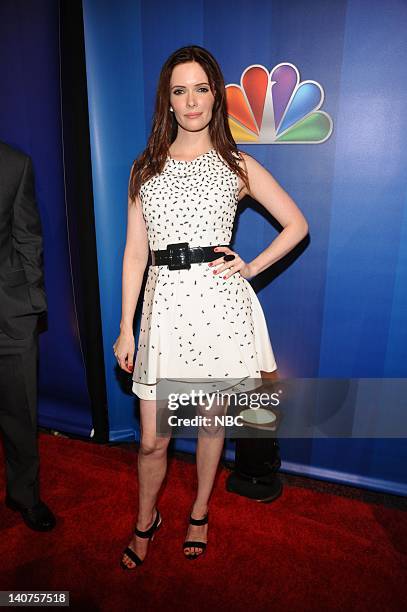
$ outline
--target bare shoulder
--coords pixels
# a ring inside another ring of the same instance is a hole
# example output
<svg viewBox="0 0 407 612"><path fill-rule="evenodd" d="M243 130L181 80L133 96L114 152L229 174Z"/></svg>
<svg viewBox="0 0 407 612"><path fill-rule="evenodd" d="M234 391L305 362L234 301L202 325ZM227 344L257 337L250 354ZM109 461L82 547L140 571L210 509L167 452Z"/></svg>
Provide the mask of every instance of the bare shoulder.
<svg viewBox="0 0 407 612"><path fill-rule="evenodd" d="M240 161L240 165L242 165L246 167L248 171L262 168L265 170L264 166L257 161L254 157L246 152L239 150L239 154L242 161Z"/></svg>
<svg viewBox="0 0 407 612"><path fill-rule="evenodd" d="M249 154L239 149L238 152L240 157L236 157L239 166L243 168L247 172L250 184L251 177L254 177L256 170L256 166L262 168L261 164L253 157ZM240 177L238 177L239 190L239 194L238 199L241 200L245 196L250 193Z"/></svg>

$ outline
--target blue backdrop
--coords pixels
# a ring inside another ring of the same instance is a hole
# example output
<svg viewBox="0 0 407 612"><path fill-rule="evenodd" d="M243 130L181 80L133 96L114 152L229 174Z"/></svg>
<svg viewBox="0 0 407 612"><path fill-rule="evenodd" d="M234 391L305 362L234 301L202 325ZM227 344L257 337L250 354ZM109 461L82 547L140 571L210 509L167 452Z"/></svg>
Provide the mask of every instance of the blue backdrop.
<svg viewBox="0 0 407 612"><path fill-rule="evenodd" d="M59 58L59 15L58 4L52 0L37 0L34 4L19 0L2 0L0 8L0 69L1 75L0 116L0 139L32 156L35 178L36 195L42 223L44 239L45 282L48 300L48 330L40 335L39 406L40 425L87 436L91 433L92 421L72 286L72 276L65 206L64 173L61 137L61 112Z"/></svg>
<svg viewBox="0 0 407 612"><path fill-rule="evenodd" d="M311 242L302 256L258 293L265 312L281 377L407 377L407 237L405 152L407 121L404 108L407 86L399 71L407 60L407 5L402 1L354 0L326 3L321 0L293 1L220 2L209 0L193 3L182 0L168 4L162 1L120 0L120 12L112 0L83 0L99 267L111 440L139 437L133 410L134 398L124 395L117 383L112 345L118 334L121 311L121 262L125 242L128 176L132 161L144 147L149 133L159 72L166 57L178 47L197 43L211 51L220 63L227 84L238 84L246 67L260 64L270 71L279 63L290 63L298 69L301 79L318 82L325 95L321 109L332 119L333 131L322 143L247 142L238 145L256 157L293 197L309 221ZM406 473L402 468L407 456L405 440L360 440L282 439L283 469L394 492L406 493ZM240 215L234 246L246 261L254 258L277 235L266 216L247 208ZM192 449L192 441L176 442Z"/></svg>

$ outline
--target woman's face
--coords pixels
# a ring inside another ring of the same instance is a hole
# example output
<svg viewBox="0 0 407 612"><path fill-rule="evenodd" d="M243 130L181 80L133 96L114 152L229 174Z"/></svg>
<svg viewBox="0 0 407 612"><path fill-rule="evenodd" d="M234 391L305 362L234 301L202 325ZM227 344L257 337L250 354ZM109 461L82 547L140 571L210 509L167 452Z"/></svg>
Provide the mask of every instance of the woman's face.
<svg viewBox="0 0 407 612"><path fill-rule="evenodd" d="M207 75L199 63L195 62L188 62L177 65L173 70L170 82L170 103L179 126L188 131L199 131L206 127L209 123L212 117L212 110L214 102L214 97L210 88Z"/></svg>

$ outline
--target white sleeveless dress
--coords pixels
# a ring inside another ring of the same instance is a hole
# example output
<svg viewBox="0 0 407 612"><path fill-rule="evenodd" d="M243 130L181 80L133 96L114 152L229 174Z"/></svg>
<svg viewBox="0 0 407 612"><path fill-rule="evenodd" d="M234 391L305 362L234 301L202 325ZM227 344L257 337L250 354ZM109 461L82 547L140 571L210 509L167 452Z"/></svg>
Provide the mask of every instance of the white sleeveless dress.
<svg viewBox="0 0 407 612"><path fill-rule="evenodd" d="M192 263L190 269L169 270L167 266L149 266L144 294L139 336L133 375L132 391L141 399L156 399L157 381L167 380L183 391L182 381L187 381L187 389L191 381L210 383L211 388L218 391L230 388L245 390L258 387L261 382L260 370L271 372L277 368L262 307L250 283L237 272L225 280L205 263ZM181 161L168 157L163 171L141 185L140 198L147 231L150 250L166 249L168 244L187 241L190 246L213 246L230 244L238 201L238 178L218 155L214 148L190 161Z"/></svg>

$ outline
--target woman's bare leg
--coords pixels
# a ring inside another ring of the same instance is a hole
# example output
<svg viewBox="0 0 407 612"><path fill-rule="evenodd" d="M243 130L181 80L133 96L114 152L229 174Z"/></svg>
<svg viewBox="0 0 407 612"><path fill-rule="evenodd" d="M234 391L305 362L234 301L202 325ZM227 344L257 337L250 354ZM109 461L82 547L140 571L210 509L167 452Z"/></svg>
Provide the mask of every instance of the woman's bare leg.
<svg viewBox="0 0 407 612"><path fill-rule="evenodd" d="M203 518L208 510L209 499L213 486L220 458L223 448L225 436L225 426L214 425L206 427L199 427L196 457L198 486L196 498L191 511L192 517L198 519ZM208 524L200 526L189 525L186 540L194 540L206 542ZM224 403L214 404L210 410L199 409L199 414L206 416L209 415L213 418L215 414L219 416L226 414L228 403L224 399ZM184 550L185 555L203 552L202 549L195 547L190 547Z"/></svg>
<svg viewBox="0 0 407 612"><path fill-rule="evenodd" d="M167 449L171 436L156 436L156 419L157 405L156 400L146 400L140 399L140 416L141 436L138 457L139 506L136 527L143 531L148 529L155 520L156 512L156 500L167 470ZM149 540L135 535L128 546L143 560L146 556ZM122 559L128 567L135 567L134 562L125 554Z"/></svg>

